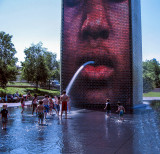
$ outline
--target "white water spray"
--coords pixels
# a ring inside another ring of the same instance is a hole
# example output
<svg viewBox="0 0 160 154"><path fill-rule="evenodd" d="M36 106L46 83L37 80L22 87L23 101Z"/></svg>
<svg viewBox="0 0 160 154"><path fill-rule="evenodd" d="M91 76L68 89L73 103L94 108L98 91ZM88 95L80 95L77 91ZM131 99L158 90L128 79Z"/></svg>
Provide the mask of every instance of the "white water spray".
<svg viewBox="0 0 160 154"><path fill-rule="evenodd" d="M94 64L94 61L89 61L85 63L76 71L76 72L69 83L66 89L66 91L67 95L68 95L73 84L77 77L81 71L85 66L90 64Z"/></svg>

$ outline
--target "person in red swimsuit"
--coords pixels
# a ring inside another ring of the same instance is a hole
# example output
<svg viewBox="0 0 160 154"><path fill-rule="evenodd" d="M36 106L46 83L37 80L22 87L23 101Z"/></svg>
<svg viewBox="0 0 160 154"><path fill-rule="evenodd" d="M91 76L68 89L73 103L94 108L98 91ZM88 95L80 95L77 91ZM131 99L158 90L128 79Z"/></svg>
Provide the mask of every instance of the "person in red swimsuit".
<svg viewBox="0 0 160 154"><path fill-rule="evenodd" d="M69 101L69 97L66 95L66 91L63 91L62 95L61 95L60 99L62 102L62 106L61 115L61 119L62 117L63 111L65 111L65 118L67 118L67 102Z"/></svg>

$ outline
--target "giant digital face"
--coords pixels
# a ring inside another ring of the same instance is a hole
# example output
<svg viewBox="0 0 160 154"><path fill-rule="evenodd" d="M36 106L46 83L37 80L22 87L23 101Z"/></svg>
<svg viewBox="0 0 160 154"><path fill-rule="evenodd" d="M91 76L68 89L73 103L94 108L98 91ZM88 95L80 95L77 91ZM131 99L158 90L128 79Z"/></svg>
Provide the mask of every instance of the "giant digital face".
<svg viewBox="0 0 160 154"><path fill-rule="evenodd" d="M131 55L130 46L129 13L129 0L63 0L64 11L63 14L63 34L62 69L62 86L64 90L69 83L71 79L80 66L89 61L93 61L96 63L85 66L83 70L79 74L72 87L69 94L71 96L72 102L87 103L105 103L106 98L110 98L111 102L122 101L128 101L130 97L131 81Z"/></svg>

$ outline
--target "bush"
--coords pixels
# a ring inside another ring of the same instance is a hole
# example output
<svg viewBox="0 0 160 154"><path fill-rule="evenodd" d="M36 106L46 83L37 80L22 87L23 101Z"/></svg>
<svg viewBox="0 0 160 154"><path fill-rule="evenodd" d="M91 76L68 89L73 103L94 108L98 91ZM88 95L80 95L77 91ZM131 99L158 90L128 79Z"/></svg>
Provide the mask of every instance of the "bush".
<svg viewBox="0 0 160 154"><path fill-rule="evenodd" d="M153 81L149 78L145 77L144 79L143 77L143 93L146 93L152 91L154 88Z"/></svg>

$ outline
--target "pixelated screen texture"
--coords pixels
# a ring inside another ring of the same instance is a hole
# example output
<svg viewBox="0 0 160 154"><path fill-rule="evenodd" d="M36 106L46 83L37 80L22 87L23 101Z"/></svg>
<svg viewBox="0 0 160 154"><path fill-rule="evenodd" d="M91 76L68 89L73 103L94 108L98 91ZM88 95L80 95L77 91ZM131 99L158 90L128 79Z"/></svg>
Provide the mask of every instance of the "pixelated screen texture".
<svg viewBox="0 0 160 154"><path fill-rule="evenodd" d="M61 56L62 70L61 74L62 84L62 90L66 89L69 83L76 72L84 63L89 61L93 61L97 64L91 65L87 65L80 73L74 82L71 89L70 94L71 98L74 97L74 102L84 103L88 103L88 99L86 99L85 95L92 96L92 100L97 100L98 96L100 97L106 97L103 99L98 99L100 100L92 103L105 103L104 100L107 96L101 93L101 88L108 85L105 79L111 77L116 82L111 82L110 89L114 89L114 100L128 101L131 97L132 90L132 50L130 37L131 27L128 23L130 18L129 13L122 17L128 20L120 20L122 13L130 8L128 3L128 7L124 6L114 17L112 21L114 25L123 25L117 28L119 28L120 33L116 34L115 39L109 42L106 48L99 46L96 47L96 43L94 41L99 39L99 34L94 28L94 27L90 30L88 27L82 32L83 34L80 33L80 29L82 30L85 26L84 21L80 24L80 17L78 14L78 7L73 13L68 13L68 10L74 9L70 7L75 6L75 1L68 1L70 6L66 6L67 0L63 0L63 19L62 42L63 44ZM99 28L102 34L101 35L102 38L107 41L107 37L110 38L110 35L114 34L115 28L113 25L110 29L109 37L107 32ZM119 76L115 74L116 77L112 76L112 69L109 68L116 65L116 62L118 66L117 70L120 75ZM118 59L123 59L124 63L118 63L115 58L117 54ZM96 14L91 18L95 19L100 18L100 14ZM125 47L121 47L122 42L126 42L126 39L128 43ZM73 18L74 15L76 15L77 22ZM114 11L118 10L115 4ZM88 41L91 36L93 40ZM112 52L107 52L110 48ZM126 52L121 52L122 49ZM116 90L116 87L118 87L119 90ZM103 13L102 16L106 16ZM88 45L92 43L92 46ZM104 67L105 64L108 67ZM94 7L98 10L99 8ZM92 95L92 90L94 91ZM92 89L90 91L88 89ZM88 93L85 91L89 91Z"/></svg>

